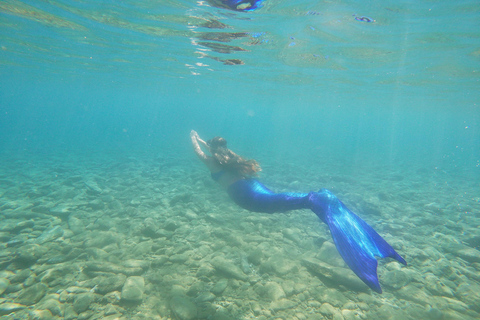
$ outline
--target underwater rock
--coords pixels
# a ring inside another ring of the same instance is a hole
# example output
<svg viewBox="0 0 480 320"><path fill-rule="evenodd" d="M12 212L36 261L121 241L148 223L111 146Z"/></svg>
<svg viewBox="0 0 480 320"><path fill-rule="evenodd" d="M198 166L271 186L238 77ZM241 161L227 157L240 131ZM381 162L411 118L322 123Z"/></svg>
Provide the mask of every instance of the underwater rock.
<svg viewBox="0 0 480 320"><path fill-rule="evenodd" d="M247 277L240 268L231 262L226 260L222 257L218 256L214 258L213 258L211 262L211 263L217 271L222 273L227 276L238 280L246 281Z"/></svg>
<svg viewBox="0 0 480 320"><path fill-rule="evenodd" d="M99 248L103 248L109 245L119 243L124 239L123 235L110 231L95 231L90 234L84 244L84 248L91 249L91 247Z"/></svg>
<svg viewBox="0 0 480 320"><path fill-rule="evenodd" d="M281 276L297 271L297 264L293 261L285 258L281 255L275 255L270 257L266 262L262 264L260 268L261 272L270 272L272 271L278 275Z"/></svg>
<svg viewBox="0 0 480 320"><path fill-rule="evenodd" d="M383 282L385 286L392 288L396 290L397 290L408 284L410 280L406 273L400 270L393 270L385 273L383 277Z"/></svg>
<svg viewBox="0 0 480 320"><path fill-rule="evenodd" d="M344 268L337 267L331 266L316 259L312 258L303 259L301 263L313 274L317 276L321 279L325 279L335 284L339 284L343 285L348 288L355 291L359 291L368 292L369 290L368 286L361 281L351 270Z"/></svg>
<svg viewBox="0 0 480 320"><path fill-rule="evenodd" d="M117 291L113 291L104 295L102 301L104 303L108 303L116 305L120 303L121 297L121 292Z"/></svg>
<svg viewBox="0 0 480 320"><path fill-rule="evenodd" d="M36 244L42 244L55 240L60 237L64 235L64 230L58 225L56 226L51 228L44 231L41 236L34 240L35 245Z"/></svg>
<svg viewBox="0 0 480 320"><path fill-rule="evenodd" d="M426 293L424 289L420 289L413 285L414 284L409 284L406 286L401 288L397 293L400 298L417 303L424 306L428 305L432 302L430 301L432 297Z"/></svg>
<svg viewBox="0 0 480 320"><path fill-rule="evenodd" d="M34 304L38 302L46 293L47 287L45 284L41 283L36 284L23 290L17 298L17 301L21 304L29 306Z"/></svg>
<svg viewBox="0 0 480 320"><path fill-rule="evenodd" d="M127 277L123 274L113 274L107 275L98 276L92 279L86 281L81 285L96 289L94 291L100 294L106 294L113 291L119 291L123 286Z"/></svg>
<svg viewBox="0 0 480 320"><path fill-rule="evenodd" d="M228 280L224 278L222 279L221 279L212 287L211 292L218 296L222 294L227 287L228 285Z"/></svg>
<svg viewBox="0 0 480 320"><path fill-rule="evenodd" d="M317 301L321 301L329 304L338 308L342 307L348 300L341 292L335 289L328 289L330 288L325 289L321 288L320 292L316 293L315 297Z"/></svg>
<svg viewBox="0 0 480 320"><path fill-rule="evenodd" d="M338 313L338 309L337 309L330 304L328 303L323 303L320 308L319 311L321 314L329 318L334 317L332 316Z"/></svg>
<svg viewBox="0 0 480 320"><path fill-rule="evenodd" d="M264 287L265 292L265 296L271 301L275 301L286 297L286 295L281 285L275 282L268 282Z"/></svg>
<svg viewBox="0 0 480 320"><path fill-rule="evenodd" d="M143 277L137 276L132 276L127 278L123 286L121 295L121 299L123 300L135 302L140 302L143 300L143 296L145 287L145 281Z"/></svg>
<svg viewBox="0 0 480 320"><path fill-rule="evenodd" d="M432 274L427 274L425 277L425 286L428 291L434 295L440 296L453 297L454 295L453 291L447 286L436 276Z"/></svg>
<svg viewBox="0 0 480 320"><path fill-rule="evenodd" d="M4 278L0 278L0 295L2 295L6 290L10 284L10 281L8 279Z"/></svg>
<svg viewBox="0 0 480 320"><path fill-rule="evenodd" d="M29 316L33 319L38 320L53 320L54 318L50 310L44 310L38 309L30 312Z"/></svg>
<svg viewBox="0 0 480 320"><path fill-rule="evenodd" d="M45 253L48 249L46 247L38 245L39 244L27 244L17 249L16 253L17 253L14 260L22 264L30 265L34 263L45 254Z"/></svg>
<svg viewBox="0 0 480 320"><path fill-rule="evenodd" d="M79 219L74 216L69 216L68 220L68 224L71 231L75 234L81 234L85 232L85 226L82 220Z"/></svg>
<svg viewBox="0 0 480 320"><path fill-rule="evenodd" d="M74 320L78 319L78 315L74 310L73 305L67 304L65 308L64 315L64 320Z"/></svg>
<svg viewBox="0 0 480 320"><path fill-rule="evenodd" d="M474 282L463 282L457 287L456 294L459 298L473 310L480 313L480 285Z"/></svg>
<svg viewBox="0 0 480 320"><path fill-rule="evenodd" d="M27 307L21 304L17 303L2 302L1 304L0 302L0 316L7 315L13 312L15 312L26 308Z"/></svg>
<svg viewBox="0 0 480 320"><path fill-rule="evenodd" d="M81 293L75 296L75 298L73 304L73 310L78 314L83 312L89 309L91 303L95 301L95 294L90 292L85 292L87 293Z"/></svg>
<svg viewBox="0 0 480 320"><path fill-rule="evenodd" d="M295 302L285 298L283 298L272 302L270 306L271 309L276 312L282 310L290 309L295 307L298 303Z"/></svg>
<svg viewBox="0 0 480 320"><path fill-rule="evenodd" d="M22 230L26 228L33 228L34 226L34 221L30 220L26 220L28 221L22 221L16 224L11 231L13 233L18 233Z"/></svg>
<svg viewBox="0 0 480 320"><path fill-rule="evenodd" d="M84 271L88 273L91 272L95 272L99 271L101 272L116 273L120 273L124 274L128 276L140 275L145 271L140 267L132 267L130 268L117 265L108 262L100 261L92 261L85 264Z"/></svg>
<svg viewBox="0 0 480 320"><path fill-rule="evenodd" d="M46 299L43 299L41 303L38 305L39 309L45 309L49 310L52 314L53 315L61 317L63 316L63 308L61 303L57 300L52 298L45 301L44 300Z"/></svg>
<svg viewBox="0 0 480 320"><path fill-rule="evenodd" d="M248 261L255 265L260 265L265 256L263 251L259 248L257 248L251 252L247 257Z"/></svg>
<svg viewBox="0 0 480 320"><path fill-rule="evenodd" d="M103 190L98 186L97 182L91 179L84 181L85 186L86 186L89 193L94 194L99 194L103 192Z"/></svg>
<svg viewBox="0 0 480 320"><path fill-rule="evenodd" d="M186 296L182 295L175 295L170 302L170 307L172 312L177 319L182 320L192 320L196 318L197 314L197 308L195 304Z"/></svg>

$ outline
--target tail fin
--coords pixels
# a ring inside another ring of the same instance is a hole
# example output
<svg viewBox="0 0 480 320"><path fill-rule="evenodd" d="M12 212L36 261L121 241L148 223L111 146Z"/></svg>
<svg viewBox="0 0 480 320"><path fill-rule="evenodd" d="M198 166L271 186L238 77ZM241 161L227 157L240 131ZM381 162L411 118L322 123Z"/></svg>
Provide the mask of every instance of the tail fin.
<svg viewBox="0 0 480 320"><path fill-rule="evenodd" d="M389 257L393 258L406 266L406 261L371 227L359 217L348 209L339 199L326 189L322 189L321 191L309 194L309 197L312 209L317 215L323 221L328 225L337 249L346 263L357 276L374 291L381 293L382 290L379 284L377 273L377 261L375 255L382 258Z"/></svg>

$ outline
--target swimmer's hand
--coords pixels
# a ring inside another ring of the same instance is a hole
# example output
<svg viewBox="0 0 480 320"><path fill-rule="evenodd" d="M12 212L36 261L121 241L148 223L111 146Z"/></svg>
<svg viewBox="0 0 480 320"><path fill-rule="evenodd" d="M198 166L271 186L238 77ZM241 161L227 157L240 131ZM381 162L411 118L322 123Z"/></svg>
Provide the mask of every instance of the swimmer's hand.
<svg viewBox="0 0 480 320"><path fill-rule="evenodd" d="M190 135L190 137L193 141L193 139L197 140L201 140L198 134L195 130L191 130Z"/></svg>

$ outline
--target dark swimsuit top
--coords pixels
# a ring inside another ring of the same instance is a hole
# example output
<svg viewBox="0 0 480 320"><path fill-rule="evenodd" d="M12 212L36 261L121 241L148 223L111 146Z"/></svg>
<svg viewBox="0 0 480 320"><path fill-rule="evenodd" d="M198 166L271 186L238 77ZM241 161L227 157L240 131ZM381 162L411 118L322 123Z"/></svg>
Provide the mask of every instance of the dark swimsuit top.
<svg viewBox="0 0 480 320"><path fill-rule="evenodd" d="M220 170L220 171L213 173L211 173L211 177L214 181L218 181L224 174L225 172L224 170Z"/></svg>

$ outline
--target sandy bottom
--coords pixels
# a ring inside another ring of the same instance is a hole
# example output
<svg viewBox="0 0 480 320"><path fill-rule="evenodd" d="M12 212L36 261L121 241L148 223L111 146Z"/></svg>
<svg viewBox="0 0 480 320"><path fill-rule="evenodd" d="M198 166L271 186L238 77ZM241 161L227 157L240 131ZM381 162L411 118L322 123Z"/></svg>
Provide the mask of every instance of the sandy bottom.
<svg viewBox="0 0 480 320"><path fill-rule="evenodd" d="M467 175L462 178L438 168L403 166L393 168L371 164L347 168L329 161L314 163L265 163L261 181L276 191L307 191L329 188L350 208L376 229L408 262L408 267L386 258L379 261L378 273L384 294L373 293L346 267L336 251L327 227L309 210L270 215L249 212L237 207L209 177L208 172L192 157L185 159L148 155L131 157L108 154L86 157L66 153L53 155L2 155L0 170L0 319L279 319L298 320L345 319L480 319L480 198L478 182Z"/></svg>

